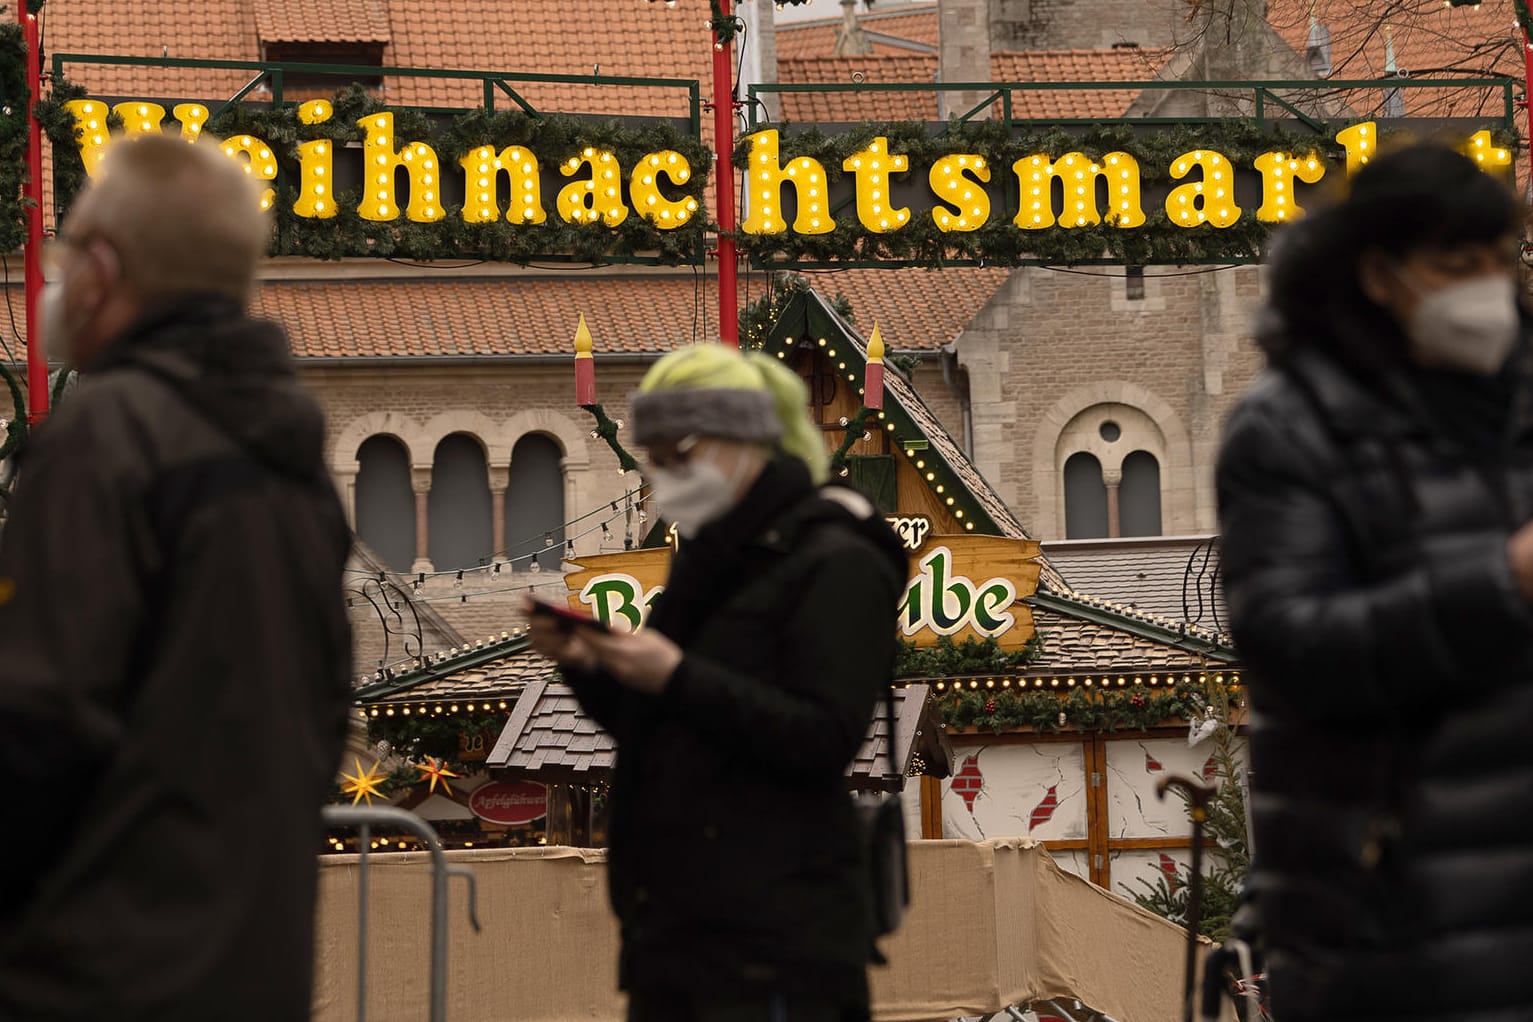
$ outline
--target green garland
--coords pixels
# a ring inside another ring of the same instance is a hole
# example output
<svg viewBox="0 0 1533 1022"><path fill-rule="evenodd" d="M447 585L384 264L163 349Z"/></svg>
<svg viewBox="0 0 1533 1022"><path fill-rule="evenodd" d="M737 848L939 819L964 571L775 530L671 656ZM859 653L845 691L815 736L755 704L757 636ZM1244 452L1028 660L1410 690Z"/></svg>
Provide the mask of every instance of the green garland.
<svg viewBox="0 0 1533 1022"><path fill-rule="evenodd" d="M1052 689L991 688L955 690L950 694L937 693L941 719L948 728L982 730L997 733L1026 729L1050 732L1069 730L1115 731L1144 730L1171 722L1184 722L1201 710L1192 686L1175 686L1164 689L1068 689L1063 695Z"/></svg>
<svg viewBox="0 0 1533 1022"><path fill-rule="evenodd" d="M1008 651L1002 648L996 639L967 637L956 640L949 636L941 636L935 645L920 647L910 640L902 640L897 654L894 677L899 679L997 676L1019 672L1042 651L1043 635L1036 633L1020 650Z"/></svg>
<svg viewBox="0 0 1533 1022"><path fill-rule="evenodd" d="M622 472L639 471L639 465L635 458L626 450L618 439L618 433L621 428L620 424L607 416L602 405L598 403L590 406L584 406L586 411L590 412L596 420L596 426L592 429L593 437L601 439L610 447L617 457Z"/></svg>
<svg viewBox="0 0 1533 1022"><path fill-rule="evenodd" d="M759 350L765 346L781 314L794 297L811 289L811 285L801 274L782 273L769 293L743 307L739 317L739 336L742 349ZM829 304L837 314L849 323L856 323L850 299L838 292Z"/></svg>
<svg viewBox="0 0 1533 1022"><path fill-rule="evenodd" d="M422 762L428 756L434 757L456 773L465 775L483 770L483 764L479 762L468 763L458 759L460 737L483 736L490 745L497 739L508 718L508 713L493 711L475 711L456 714L424 714L369 717L367 733L370 742L387 741L392 754L411 762ZM412 773L410 783L414 784L416 775Z"/></svg>
<svg viewBox="0 0 1533 1022"><path fill-rule="evenodd" d="M708 225L701 215L683 228L663 231L634 211L616 228L570 225L552 216L544 224L466 223L458 205L445 210L444 218L433 223L367 221L356 213L360 191L338 194L339 214L327 220L301 217L292 211L297 188L285 184L277 193L273 254L293 254L325 259L366 256L418 259L477 259L521 263L554 257L597 264L615 259L644 258L666 264L698 263ZM274 109L236 104L211 119L204 132L220 137L250 133L269 143L290 180L297 180L298 144L315 138L358 143L366 136L356 120L380 112L393 113L396 138L429 141L445 166L456 166L462 156L481 145L527 145L546 166L559 163L589 147L611 150L626 168L648 153L671 148L683 155L694 170L686 182L672 189L677 196L694 198L703 209L712 158L701 142L662 122L631 128L615 120L593 121L558 115L535 117L520 111L491 112L478 108L464 112L440 132L418 110L386 106L357 84L335 94L333 117L319 125L301 124L291 105ZM57 149L56 204L64 210L86 180L77 148L78 129L63 103L87 95L83 89L56 81L52 96L38 104L38 113Z"/></svg>
<svg viewBox="0 0 1533 1022"><path fill-rule="evenodd" d="M840 263L871 260L937 267L959 261L1011 266L1028 262L1067 265L1106 259L1126 265L1253 261L1259 257L1274 227L1248 211L1232 227L1220 229L1208 224L1185 229L1152 212L1142 227L1123 230L1106 223L1080 228L1024 231L1011 224L1013 211L998 205L986 225L972 232L942 233L929 216L913 216L900 231L881 234L867 231L852 212L841 215L834 230L821 235L736 233L737 245L759 265L778 263ZM1075 150L1094 156L1121 150L1136 156L1145 186L1172 186L1170 169L1180 155L1200 149L1215 149L1242 167L1270 151L1316 152L1335 163L1345 152L1330 136L1304 136L1239 120L1162 127L1139 135L1127 124L1096 126L1076 135L1061 129L1008 128L1000 121L954 122L933 136L922 122L867 123L832 137L814 129L780 136L780 161L806 156L823 165L829 185L848 177L842 163L880 136L889 138L889 151L910 157L909 180L918 181L937 158L957 153L980 154L1004 177L1016 160L1041 152L1058 157ZM737 170L749 167L749 137L738 140L732 158ZM1499 128L1493 131L1499 145L1514 145L1514 134Z"/></svg>
<svg viewBox="0 0 1533 1022"><path fill-rule="evenodd" d="M25 68L26 56L20 25L13 22L0 25L0 114L0 195L4 201L3 215L0 219L0 251L12 252L26 241L26 226L21 199L21 192L26 169L27 139L26 98L27 94Z"/></svg>

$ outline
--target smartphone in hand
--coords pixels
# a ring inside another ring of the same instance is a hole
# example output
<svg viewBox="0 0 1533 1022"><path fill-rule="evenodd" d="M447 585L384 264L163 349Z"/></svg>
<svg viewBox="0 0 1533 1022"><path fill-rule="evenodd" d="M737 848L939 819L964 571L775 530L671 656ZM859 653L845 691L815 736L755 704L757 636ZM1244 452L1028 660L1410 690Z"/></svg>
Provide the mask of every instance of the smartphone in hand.
<svg viewBox="0 0 1533 1022"><path fill-rule="evenodd" d="M534 598L530 601L529 614L543 617L553 620L561 631L568 633L580 628L604 630L608 628L595 618L562 605Z"/></svg>

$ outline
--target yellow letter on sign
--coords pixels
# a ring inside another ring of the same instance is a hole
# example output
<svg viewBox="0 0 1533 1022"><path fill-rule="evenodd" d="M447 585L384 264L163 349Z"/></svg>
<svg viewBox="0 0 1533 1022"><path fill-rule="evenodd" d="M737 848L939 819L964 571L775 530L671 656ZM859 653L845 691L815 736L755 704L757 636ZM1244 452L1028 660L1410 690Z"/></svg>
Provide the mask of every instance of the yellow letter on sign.
<svg viewBox="0 0 1533 1022"><path fill-rule="evenodd" d="M620 195L620 165L615 155L609 151L586 147L580 156L572 157L559 166L563 176L573 176L583 164L591 168L591 179L572 183L561 190L557 198L557 207L562 218L569 223L593 223L599 220L610 228L621 224L629 212Z"/></svg>
<svg viewBox="0 0 1533 1022"><path fill-rule="evenodd" d="M889 175L907 171L909 166L908 156L889 153L887 137L880 136L872 140L867 148L847 158L843 164L843 170L854 172L857 209L860 222L869 232L884 233L901 228L908 221L909 208L891 208L888 197Z"/></svg>
<svg viewBox="0 0 1533 1022"><path fill-rule="evenodd" d="M64 105L71 115L80 131L79 147L83 164L88 176L93 178L109 141L109 136L106 120L109 111L105 104L95 100L78 99L67 101Z"/></svg>
<svg viewBox="0 0 1533 1022"><path fill-rule="evenodd" d="M1207 222L1218 228L1227 228L1239 220L1242 210L1234 201L1234 176L1232 164L1221 154L1211 150L1199 150L1179 156L1170 169L1173 179L1181 179L1194 169L1201 170L1202 180L1181 185L1171 190L1166 199L1166 214L1174 225L1189 228Z"/></svg>
<svg viewBox="0 0 1533 1022"><path fill-rule="evenodd" d="M1483 171L1492 172L1511 164L1511 156L1508 150L1494 146L1490 130L1482 130L1475 133L1461 150L1467 156L1476 160Z"/></svg>
<svg viewBox="0 0 1533 1022"><path fill-rule="evenodd" d="M476 223L496 222L499 218L498 185L501 174L506 173L511 186L505 219L511 223L538 224L545 222L546 214L541 202L540 173L537 158L526 148L516 145L508 146L497 153L492 146L482 145L464 155L459 161L465 172L465 200L461 215L465 222Z"/></svg>
<svg viewBox="0 0 1533 1022"><path fill-rule="evenodd" d="M300 163L300 189L293 208L296 215L307 218L329 219L335 216L338 210L334 194L333 153L334 145L333 141L320 139L298 144ZM299 106L298 117L303 124L311 125L323 123L329 120L333 112L331 104L324 100L311 100Z"/></svg>
<svg viewBox="0 0 1533 1022"><path fill-rule="evenodd" d="M1336 139L1345 147L1348 178L1367 163L1376 151L1377 132L1375 123L1370 121L1348 127L1337 134Z"/></svg>
<svg viewBox="0 0 1533 1022"><path fill-rule="evenodd" d="M120 102L113 107L113 112L122 119L125 135L130 137L145 134L161 134L161 123L165 115L165 109L157 104L145 102Z"/></svg>
<svg viewBox="0 0 1533 1022"><path fill-rule="evenodd" d="M748 183L749 212L741 225L742 233L770 235L783 233L787 228L779 202L784 184L793 187L798 209L793 225L794 232L800 234L823 234L834 229L835 223L825 207L826 174L819 161L799 156L784 167L779 164L779 131L768 129L749 135L750 155L746 179Z"/></svg>
<svg viewBox="0 0 1533 1022"><path fill-rule="evenodd" d="M635 166L630 179L630 194L634 207L643 218L662 230L675 229L684 225L698 210L698 202L689 196L679 200L670 200L659 190L659 178L663 176L678 184L685 183L691 176L690 164L682 154L671 150L662 150L645 155Z"/></svg>
<svg viewBox="0 0 1533 1022"><path fill-rule="evenodd" d="M410 196L405 217L414 222L433 222L442 218L444 213L440 199L440 169L435 151L423 142L408 142L399 152L394 149L393 113L376 113L361 118L356 123L366 131L364 147L364 196L358 208L358 215L369 221L385 221L396 219L399 213L394 194L394 170L402 165L408 171Z"/></svg>
<svg viewBox="0 0 1533 1022"><path fill-rule="evenodd" d="M1141 200L1139 164L1129 153L1109 152L1099 163L1078 152L1067 153L1055 164L1043 153L1019 159L1012 167L1021 185L1019 211L1012 222L1019 228L1037 230L1053 226L1057 220L1053 204L1051 179L1058 176L1063 186L1064 207L1057 219L1062 228L1076 228L1101 223L1104 217L1099 211L1097 181L1106 180L1108 202L1105 218L1109 224L1125 229L1141 226L1145 221Z"/></svg>
<svg viewBox="0 0 1533 1022"><path fill-rule="evenodd" d="M1301 159L1290 153L1269 152L1261 155L1254 162L1255 167L1263 176L1263 202L1257 212L1258 220L1266 222L1285 222L1299 217L1303 212L1293 192L1293 182L1316 183L1324 176L1326 167L1316 154L1312 153Z"/></svg>
<svg viewBox="0 0 1533 1022"><path fill-rule="evenodd" d="M942 205L932 211L933 221L941 232L966 232L976 230L987 221L990 211L990 199L983 186L992 176L984 157L973 154L959 154L944 157L934 162L929 173L929 183L933 193Z"/></svg>
<svg viewBox="0 0 1533 1022"><path fill-rule="evenodd" d="M274 155L269 145L259 138L251 135L239 135L226 138L222 144L225 154L237 160L243 154L247 159L244 166L244 171L260 180L275 180L277 168ZM270 209L274 200L274 190L266 187L260 195L260 207L263 211Z"/></svg>

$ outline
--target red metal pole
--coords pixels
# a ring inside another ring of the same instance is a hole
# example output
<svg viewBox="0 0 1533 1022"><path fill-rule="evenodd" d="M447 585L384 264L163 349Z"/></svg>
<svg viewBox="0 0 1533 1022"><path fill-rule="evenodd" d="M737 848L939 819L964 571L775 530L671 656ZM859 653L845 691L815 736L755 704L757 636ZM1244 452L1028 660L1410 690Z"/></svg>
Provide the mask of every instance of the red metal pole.
<svg viewBox="0 0 1533 1022"><path fill-rule="evenodd" d="M40 98L41 85L38 28L36 16L26 12L27 0L14 0L23 32L26 66L28 138L27 159L27 178L23 185L27 222L27 236L24 259L26 334L28 393L28 423L35 424L45 419L48 409L48 368L39 328L39 308L44 282L41 261L43 244L41 130L34 107Z"/></svg>
<svg viewBox="0 0 1533 1022"><path fill-rule="evenodd" d="M716 31L713 59L714 116L716 159L716 218L719 228L718 254L719 314L719 335L722 343L738 348L738 308L736 250L732 232L736 229L735 178L732 162L735 117L733 70L730 45L723 42ZM724 19L731 16L731 0L719 0L719 10Z"/></svg>

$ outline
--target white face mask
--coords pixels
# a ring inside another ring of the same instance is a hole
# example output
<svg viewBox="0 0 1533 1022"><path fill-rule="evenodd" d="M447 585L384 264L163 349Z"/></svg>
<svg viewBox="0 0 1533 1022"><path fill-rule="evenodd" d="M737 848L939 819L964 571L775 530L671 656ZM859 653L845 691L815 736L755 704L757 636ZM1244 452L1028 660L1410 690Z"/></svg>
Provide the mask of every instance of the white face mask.
<svg viewBox="0 0 1533 1022"><path fill-rule="evenodd" d="M1514 279L1504 273L1477 277L1421 294L1420 301L1406 328L1412 357L1418 365L1488 375L1496 373L1505 362L1518 337L1519 321Z"/></svg>
<svg viewBox="0 0 1533 1022"><path fill-rule="evenodd" d="M708 460L698 458L679 468L650 467L647 472L654 494L664 516L676 525L678 532L685 538L690 538L700 529L723 516L736 503L735 482L722 469Z"/></svg>

